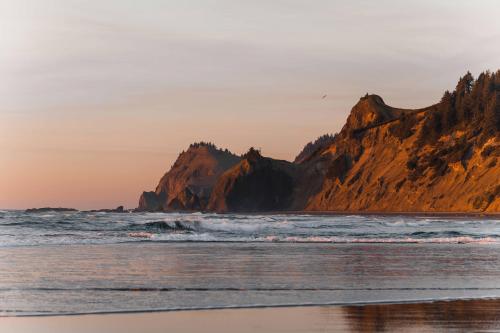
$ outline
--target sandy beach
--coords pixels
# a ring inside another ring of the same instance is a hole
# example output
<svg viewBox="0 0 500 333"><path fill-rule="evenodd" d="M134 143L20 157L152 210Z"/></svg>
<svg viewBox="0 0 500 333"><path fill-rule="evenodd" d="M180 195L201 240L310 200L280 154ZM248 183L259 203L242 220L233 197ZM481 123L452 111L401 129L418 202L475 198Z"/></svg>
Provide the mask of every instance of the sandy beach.
<svg viewBox="0 0 500 333"><path fill-rule="evenodd" d="M176 332L180 333L195 332L215 333L230 332L400 332L404 330L408 332L477 331L500 331L500 300L464 300L427 303L367 305L363 306L323 306L210 310L180 311L145 313L29 317L0 317L0 331L21 333L42 332L52 333L65 332L132 332Z"/></svg>

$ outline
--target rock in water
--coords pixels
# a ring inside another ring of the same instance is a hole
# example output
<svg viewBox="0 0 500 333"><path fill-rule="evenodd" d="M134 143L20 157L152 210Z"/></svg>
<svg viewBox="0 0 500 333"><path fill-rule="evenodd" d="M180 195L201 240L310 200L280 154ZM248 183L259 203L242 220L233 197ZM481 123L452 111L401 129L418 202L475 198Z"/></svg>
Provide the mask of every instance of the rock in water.
<svg viewBox="0 0 500 333"><path fill-rule="evenodd" d="M147 191L149 192L144 191L140 197L139 201L139 205L137 209L137 210L142 211L158 211L162 210L161 200L157 194L153 191Z"/></svg>

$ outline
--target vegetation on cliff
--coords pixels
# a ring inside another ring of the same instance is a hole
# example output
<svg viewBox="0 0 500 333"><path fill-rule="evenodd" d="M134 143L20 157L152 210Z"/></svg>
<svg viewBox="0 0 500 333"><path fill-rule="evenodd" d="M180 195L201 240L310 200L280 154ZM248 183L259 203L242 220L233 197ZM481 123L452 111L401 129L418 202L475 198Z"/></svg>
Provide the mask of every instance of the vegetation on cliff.
<svg viewBox="0 0 500 333"><path fill-rule="evenodd" d="M299 154L294 158L294 163L301 163L305 161L310 157L317 151L322 149L332 144L334 141L335 136L331 134L325 134L317 138L315 141L307 143Z"/></svg>

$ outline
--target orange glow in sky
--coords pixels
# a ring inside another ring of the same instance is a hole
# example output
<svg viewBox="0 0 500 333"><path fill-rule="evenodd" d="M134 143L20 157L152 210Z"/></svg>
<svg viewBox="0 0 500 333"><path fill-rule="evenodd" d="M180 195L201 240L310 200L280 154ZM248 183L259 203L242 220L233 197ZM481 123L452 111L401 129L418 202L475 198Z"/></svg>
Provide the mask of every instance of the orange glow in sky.
<svg viewBox="0 0 500 333"><path fill-rule="evenodd" d="M339 131L352 107L365 92L380 94L387 104L399 107L423 107L438 101L445 89L453 89L459 77L469 70L473 73L500 68L500 46L497 34L500 30L499 7L496 1L473 2L395 1L273 1L256 2L225 0L215 2L199 1L125 1L22 0L0 2L0 209L54 206L82 208L111 208L121 205L134 209L141 191L153 189L181 151L194 141L210 141L241 155L251 146L260 147L264 155L291 160L306 143L323 134Z"/></svg>

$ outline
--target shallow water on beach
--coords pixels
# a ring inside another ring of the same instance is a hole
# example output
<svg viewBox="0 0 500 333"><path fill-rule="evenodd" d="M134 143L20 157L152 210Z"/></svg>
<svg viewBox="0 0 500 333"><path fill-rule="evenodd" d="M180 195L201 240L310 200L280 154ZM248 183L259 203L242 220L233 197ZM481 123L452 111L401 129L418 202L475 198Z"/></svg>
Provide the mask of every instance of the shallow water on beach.
<svg viewBox="0 0 500 333"><path fill-rule="evenodd" d="M37 315L239 307L374 303L493 297L500 297L500 221L494 218L462 217L357 216L280 215L150 214L62 213L27 214L22 212L4 211L0 220L0 314L5 315Z"/></svg>

